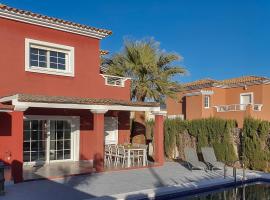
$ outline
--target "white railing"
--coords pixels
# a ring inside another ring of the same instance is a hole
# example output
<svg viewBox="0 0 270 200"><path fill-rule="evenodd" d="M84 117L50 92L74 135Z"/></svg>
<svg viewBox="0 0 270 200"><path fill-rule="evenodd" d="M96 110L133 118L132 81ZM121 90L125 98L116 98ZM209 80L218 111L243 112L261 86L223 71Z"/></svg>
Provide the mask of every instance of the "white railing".
<svg viewBox="0 0 270 200"><path fill-rule="evenodd" d="M244 111L248 108L247 107L249 104L232 104L230 105L224 105L214 106L217 110L217 112L227 112L240 111ZM253 110L256 111L261 111L263 105L261 104L250 104L251 105Z"/></svg>
<svg viewBox="0 0 270 200"><path fill-rule="evenodd" d="M261 111L262 110L263 104L254 104L253 106L253 110L256 111Z"/></svg>
<svg viewBox="0 0 270 200"><path fill-rule="evenodd" d="M105 81L105 85L112 86L121 87L125 87L125 82L128 78L116 76L108 75L100 74L104 77Z"/></svg>
<svg viewBox="0 0 270 200"><path fill-rule="evenodd" d="M180 114L178 115L168 115L167 118L170 119L177 119L178 118L184 120L184 115Z"/></svg>

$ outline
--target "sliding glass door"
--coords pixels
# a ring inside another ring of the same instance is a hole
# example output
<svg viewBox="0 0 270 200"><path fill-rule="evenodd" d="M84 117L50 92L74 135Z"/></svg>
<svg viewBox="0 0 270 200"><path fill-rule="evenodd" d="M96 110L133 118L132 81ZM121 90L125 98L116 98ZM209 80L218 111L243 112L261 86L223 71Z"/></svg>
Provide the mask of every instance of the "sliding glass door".
<svg viewBox="0 0 270 200"><path fill-rule="evenodd" d="M68 160L72 160L73 144L72 124L72 120L47 120L29 119L24 120L24 133L23 154L23 158L25 163L37 163Z"/></svg>
<svg viewBox="0 0 270 200"><path fill-rule="evenodd" d="M46 161L47 136L46 128L46 121L44 120L28 120L24 121L24 138L23 149L24 153L23 154L24 162Z"/></svg>
<svg viewBox="0 0 270 200"><path fill-rule="evenodd" d="M71 125L68 121L62 120L54 120L50 121L50 160L62 160L71 159Z"/></svg>

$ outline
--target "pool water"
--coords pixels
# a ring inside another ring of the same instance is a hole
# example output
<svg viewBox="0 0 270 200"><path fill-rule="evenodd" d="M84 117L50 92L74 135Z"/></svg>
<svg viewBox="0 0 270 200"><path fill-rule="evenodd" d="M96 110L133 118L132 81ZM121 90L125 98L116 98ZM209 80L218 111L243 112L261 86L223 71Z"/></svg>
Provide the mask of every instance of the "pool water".
<svg viewBox="0 0 270 200"><path fill-rule="evenodd" d="M254 184L242 185L241 186L230 188L226 188L205 193L202 193L190 196L173 198L172 200L178 200L182 199L189 200L270 200L270 184L268 183L258 183Z"/></svg>

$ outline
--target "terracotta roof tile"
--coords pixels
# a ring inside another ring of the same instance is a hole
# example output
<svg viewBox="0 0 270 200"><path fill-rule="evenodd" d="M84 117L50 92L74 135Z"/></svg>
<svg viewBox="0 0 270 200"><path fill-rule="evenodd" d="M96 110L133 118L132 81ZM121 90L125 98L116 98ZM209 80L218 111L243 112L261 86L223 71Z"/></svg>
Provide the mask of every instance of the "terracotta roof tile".
<svg viewBox="0 0 270 200"><path fill-rule="evenodd" d="M190 90L198 88L202 88L214 86L212 85L218 81L211 79L201 79L203 80L198 80L196 81L183 84L183 88L187 90Z"/></svg>
<svg viewBox="0 0 270 200"><path fill-rule="evenodd" d="M270 79L265 77L253 76L241 76L243 77L234 78L223 80L217 81L219 80L207 79L198 80L196 81L183 84L183 88L186 90L200 89L210 87L221 86L226 87L230 87L241 84L261 84L265 82L270 82Z"/></svg>
<svg viewBox="0 0 270 200"><path fill-rule="evenodd" d="M35 18L47 20L55 23L59 23L60 24L73 26L79 28L93 31L107 35L111 35L112 33L112 31L110 30L102 29L89 26L76 23L69 21L43 15L35 13L32 12L19 9L10 7L6 5L0 4L0 9L4 11L8 11L13 13L17 13L23 15L29 16Z"/></svg>
<svg viewBox="0 0 270 200"><path fill-rule="evenodd" d="M160 105L157 103L137 102L128 101L111 99L103 99L85 98L75 97L55 96L38 95L24 94L18 94L18 101L23 102L30 102L49 103L55 103L72 104L76 104L95 105L113 105L132 106L152 107L157 107Z"/></svg>
<svg viewBox="0 0 270 200"><path fill-rule="evenodd" d="M269 79L265 77L253 76L244 76L236 78L235 78L223 80L218 82L220 83L218 84L230 85L242 83L248 83L257 82L259 83L265 81L269 81Z"/></svg>

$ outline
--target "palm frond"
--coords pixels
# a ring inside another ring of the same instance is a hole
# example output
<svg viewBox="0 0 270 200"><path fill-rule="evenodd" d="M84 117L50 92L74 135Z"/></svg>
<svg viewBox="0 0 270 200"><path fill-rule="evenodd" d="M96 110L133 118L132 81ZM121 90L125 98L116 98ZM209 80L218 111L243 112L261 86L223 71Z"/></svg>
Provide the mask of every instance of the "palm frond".
<svg viewBox="0 0 270 200"><path fill-rule="evenodd" d="M153 99L156 101L162 101L166 95L173 98L177 97L177 92L181 90L181 86L176 82L172 81L173 77L185 74L186 72L185 68L173 65L174 62L182 59L182 57L175 53L168 53L161 51L159 47L159 43L151 39L147 40L139 40L141 41L127 40L125 41L123 51L119 53L114 55L109 59L103 60L101 64L108 66L108 70L107 73L113 75L132 77L131 94L131 98L139 101L143 101L146 99Z"/></svg>

